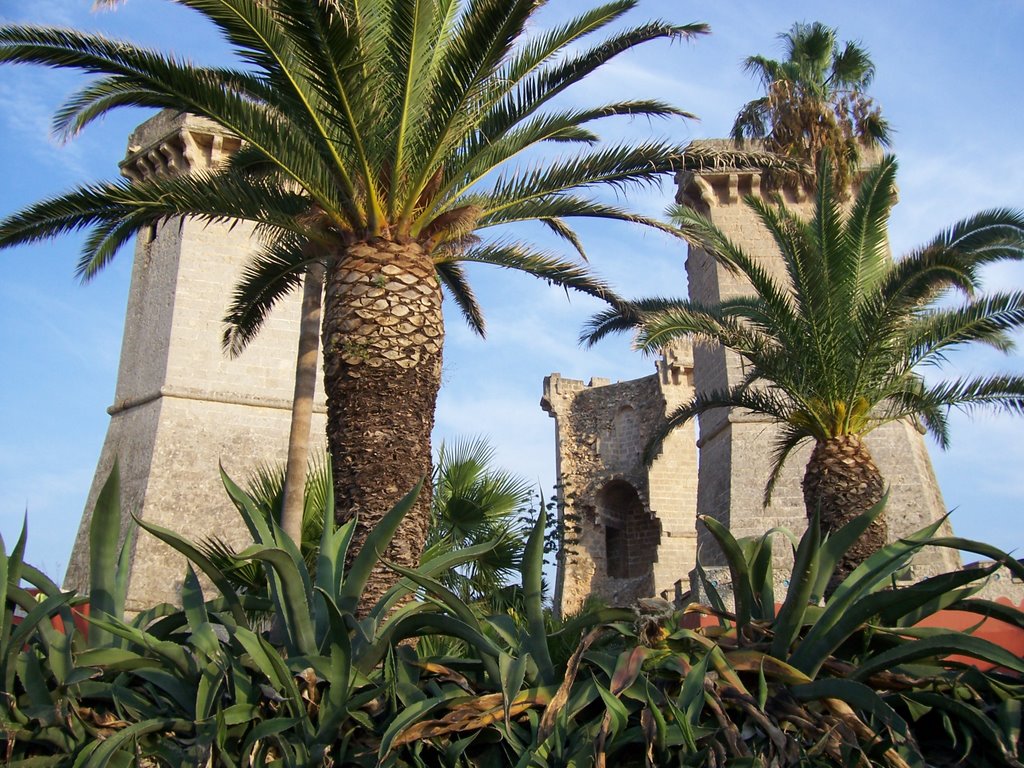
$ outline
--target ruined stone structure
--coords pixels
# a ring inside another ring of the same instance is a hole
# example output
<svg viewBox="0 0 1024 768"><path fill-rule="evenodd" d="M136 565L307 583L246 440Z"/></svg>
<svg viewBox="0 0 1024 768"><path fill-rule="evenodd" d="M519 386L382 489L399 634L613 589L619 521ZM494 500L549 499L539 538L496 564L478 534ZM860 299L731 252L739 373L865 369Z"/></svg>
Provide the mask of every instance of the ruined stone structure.
<svg viewBox="0 0 1024 768"><path fill-rule="evenodd" d="M700 418L697 444L688 428L676 431L648 472L636 452L624 456L620 441L634 440L617 430L619 413L637 414L635 451L640 451L671 407L689 399L693 392L729 389L741 380L744 366L738 354L701 344L680 367L678 352L659 363L656 376L612 385L595 381L588 387L555 374L545 379L543 407L556 418L558 474L564 511L578 528L578 551L567 555L555 602L564 611L573 612L589 589L606 601L619 604L655 594L672 597L674 582L692 573L697 552L713 583L727 593L729 573L716 543L696 519L705 514L721 522L737 537L759 535L778 525L800 533L807 526L800 483L811 446L791 456L768 508L761 502L770 467L774 428L767 418L736 411L715 411ZM891 538L910 534L946 513L922 435L910 423L898 422L881 427L867 437L869 448L890 488L888 511ZM757 172L723 170L679 175L677 201L709 216L732 240L763 261L767 270L778 273L784 269L771 237L741 198L760 195L760 176ZM749 293L748 285L699 248L690 247L686 264L690 298L706 304ZM633 545L630 531L657 532L657 548L642 550L651 562L653 576L614 577ZM907 577L917 579L960 567L956 551L930 548L917 556ZM626 550L619 550L616 518L626 506L623 493L629 495L633 527L626 526ZM786 190L786 204L807 216L813 205L796 189ZM608 514L609 487L620 488L614 512ZM778 539L777 557L783 565L789 553ZM665 385L674 369L681 384ZM695 580L684 587L699 592ZM786 577L784 568L777 574L781 583Z"/></svg>
<svg viewBox="0 0 1024 768"><path fill-rule="evenodd" d="M657 366L656 375L616 384L594 378L588 385L553 374L545 379L542 406L556 421L559 493L563 511L575 518L575 531L568 532L569 545L564 548L556 585L556 602L563 614L577 611L591 593L615 604L630 603L633 599L664 592L674 596L696 560L695 508L697 496L697 456L693 430L680 429L668 436L651 466L645 466L643 451L667 416L693 397L693 359L688 344L667 349Z"/></svg>
<svg viewBox="0 0 1024 768"><path fill-rule="evenodd" d="M66 588L82 588L88 580L88 529L96 498L116 459L120 466L122 516L134 513L142 519L184 533L195 541L214 534L236 545L247 543L244 526L222 487L218 463L239 482L261 462L283 463L286 454L301 298L295 294L274 311L259 336L239 359L228 359L221 349L222 319L242 267L257 246L250 227L174 220L138 236L114 403L109 409L111 420L65 580ZM238 141L209 121L165 111L140 126L131 136L121 173L130 178L182 173L214 167L239 146ZM185 569L185 560L150 535L137 536L128 589L128 609L139 610L162 600L176 601ZM314 420L314 434L325 434L322 393Z"/></svg>

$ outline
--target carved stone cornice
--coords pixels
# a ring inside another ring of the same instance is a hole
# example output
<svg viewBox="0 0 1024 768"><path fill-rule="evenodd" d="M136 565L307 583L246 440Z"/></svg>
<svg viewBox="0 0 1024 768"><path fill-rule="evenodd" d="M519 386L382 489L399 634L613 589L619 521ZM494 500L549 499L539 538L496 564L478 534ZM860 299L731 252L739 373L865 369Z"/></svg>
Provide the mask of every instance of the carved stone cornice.
<svg viewBox="0 0 1024 768"><path fill-rule="evenodd" d="M138 181L157 176L171 176L216 168L240 147L241 141L212 121L192 115L165 110L139 126L130 137L125 159L119 164L121 174L127 178Z"/></svg>

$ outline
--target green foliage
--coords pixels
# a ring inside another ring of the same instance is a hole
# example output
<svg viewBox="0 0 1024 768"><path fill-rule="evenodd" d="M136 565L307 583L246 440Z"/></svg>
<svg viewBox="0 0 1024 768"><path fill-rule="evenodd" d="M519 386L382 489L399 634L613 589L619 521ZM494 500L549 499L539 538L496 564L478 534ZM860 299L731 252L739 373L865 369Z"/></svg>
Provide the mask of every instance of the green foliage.
<svg viewBox="0 0 1024 768"><path fill-rule="evenodd" d="M125 622L117 604L89 618L88 633L74 623L72 610L83 602L23 562L24 533L10 553L0 546L0 593L5 606L0 646L0 721L9 765L126 766L130 765L293 766L676 766L977 766L1020 765L1024 660L970 633L915 626L921 619L945 607L998 618L1024 629L1022 612L974 597L982 581L999 566L1024 576L1024 566L991 546L955 538L933 538L934 525L873 555L824 602L821 593L843 550L869 522L861 518L822 542L814 525L794 544L796 569L781 604L776 604L772 532L754 539L734 539L728 531L706 520L730 562L735 610L692 605L683 612L658 599L641 601L633 610L594 607L556 627L544 613L540 590L546 515L541 509L522 558L523 621L501 614L482 617L438 579L443 571L487 552L487 545L448 555L414 570L396 567L402 580L361 620L353 612L376 550L381 551L415 497L415 489L380 522L366 551L344 568L353 522L324 528L313 573L298 550L227 476L224 484L253 531L254 543L236 557L261 563L270 577L269 597L241 593L195 545L171 531L141 524L190 559L179 608L161 606ZM910 586L895 581L913 554L925 545L974 551L994 561L992 565L934 577ZM112 506L93 520L93 541L106 551L121 538L115 476L103 491ZM246 614L260 601L283 615L279 634L260 632ZM460 640L457 654L434 654L428 641L438 635ZM998 666L988 671L947 658L953 654ZM209 599L199 573L215 588Z"/></svg>
<svg viewBox="0 0 1024 768"><path fill-rule="evenodd" d="M839 43L836 30L818 22L807 24L794 24L790 31L779 36L785 42L787 59L780 61L760 56L749 56L744 63L745 69L759 80L766 94L744 105L734 121L730 136L740 145L747 139L762 140L767 151L802 161L806 167L814 167L823 150L829 150L836 160L831 172L838 188L845 190L859 165L865 149L889 146L891 139L889 125L866 93L876 72L866 49L853 42ZM802 179L810 191L815 186L812 172ZM768 174L770 182L792 177L785 174Z"/></svg>
<svg viewBox="0 0 1024 768"><path fill-rule="evenodd" d="M440 556L468 547L491 542L489 552L457 569L450 569L439 576L439 581L458 595L464 602L478 604L483 612L495 612L511 606L517 602L511 582L519 573L528 532L521 511L531 498L531 486L526 480L494 467L494 450L485 440L477 438L441 444L435 465L430 526L421 562L426 563Z"/></svg>

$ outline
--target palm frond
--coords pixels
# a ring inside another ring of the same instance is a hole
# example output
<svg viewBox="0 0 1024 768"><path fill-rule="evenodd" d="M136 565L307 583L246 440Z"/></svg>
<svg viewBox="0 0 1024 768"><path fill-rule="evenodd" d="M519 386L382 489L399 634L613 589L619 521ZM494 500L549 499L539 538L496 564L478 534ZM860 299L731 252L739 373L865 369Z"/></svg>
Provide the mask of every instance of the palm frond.
<svg viewBox="0 0 1024 768"><path fill-rule="evenodd" d="M653 462L664 440L671 432L699 415L713 410L739 408L770 416L780 421L786 421L792 409L788 400L783 394L776 391L763 389L755 390L737 387L731 390L718 390L698 394L688 403L681 406L671 413L655 432L645 448L643 459L648 466Z"/></svg>
<svg viewBox="0 0 1024 768"><path fill-rule="evenodd" d="M762 503L766 507L770 504L788 458L796 448L809 439L812 439L805 429L785 421L781 423L773 442L771 466L763 494Z"/></svg>
<svg viewBox="0 0 1024 768"><path fill-rule="evenodd" d="M452 260L435 260L435 266L439 280L459 307L460 311L470 328L481 337L485 337L486 333L485 321L478 303L463 270L458 263Z"/></svg>
<svg viewBox="0 0 1024 768"><path fill-rule="evenodd" d="M286 295L299 286L306 264L311 260L306 251L307 241L303 238L290 234L286 234L263 246L244 267L238 283L232 291L231 303L224 319L225 327L222 339L222 346L232 357L240 355L248 345L258 334L274 306Z"/></svg>
<svg viewBox="0 0 1024 768"><path fill-rule="evenodd" d="M907 355L907 365L911 368L926 363L935 362L951 348L968 343L981 343L1003 352L1010 352L1015 346L1011 332L1024 328L1024 291L1010 294L990 294L961 307L928 310L908 329L907 342L910 351Z"/></svg>
<svg viewBox="0 0 1024 768"><path fill-rule="evenodd" d="M686 301L677 299L648 298L634 301L620 302L592 316L587 322L580 334L580 343L586 346L592 346L605 337L613 333L631 330L635 331L642 327L646 317L685 305Z"/></svg>
<svg viewBox="0 0 1024 768"><path fill-rule="evenodd" d="M523 272L545 280L552 284L575 290L609 302L620 301L610 286L583 266L560 258L549 253L533 249L521 243L513 242L494 242L469 248L457 255L457 261L483 263Z"/></svg>

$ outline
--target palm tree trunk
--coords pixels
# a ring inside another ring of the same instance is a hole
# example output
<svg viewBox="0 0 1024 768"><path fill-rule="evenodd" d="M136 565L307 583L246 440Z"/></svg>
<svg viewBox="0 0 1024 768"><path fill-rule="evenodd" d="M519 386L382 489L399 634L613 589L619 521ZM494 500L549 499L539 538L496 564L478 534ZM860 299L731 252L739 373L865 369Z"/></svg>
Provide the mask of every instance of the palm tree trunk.
<svg viewBox="0 0 1024 768"><path fill-rule="evenodd" d="M857 435L844 435L825 441L817 442L809 460L803 480L803 491L808 520L813 519L814 511L818 510L822 535L831 533L870 509L882 499L884 492L883 479L864 442ZM830 582L826 594L830 594L846 576L868 557L887 543L888 533L884 511L839 561L835 575Z"/></svg>
<svg viewBox="0 0 1024 768"><path fill-rule="evenodd" d="M309 457L309 440L318 370L317 366L323 286L325 269L319 262L313 262L307 269L303 285L300 328L296 365L296 372L284 488L281 528L301 549L306 477Z"/></svg>
<svg viewBox="0 0 1024 768"><path fill-rule="evenodd" d="M431 259L420 244L380 240L350 246L330 265L326 285L324 332L325 385L328 401L328 442L331 454L338 522L358 514L358 523L348 558L357 553L376 522L422 478L427 480L417 502L382 557L408 567L416 567L426 538L430 507L431 435L441 372L443 329L440 289ZM397 579L395 573L379 565L365 591L359 608L364 613Z"/></svg>

